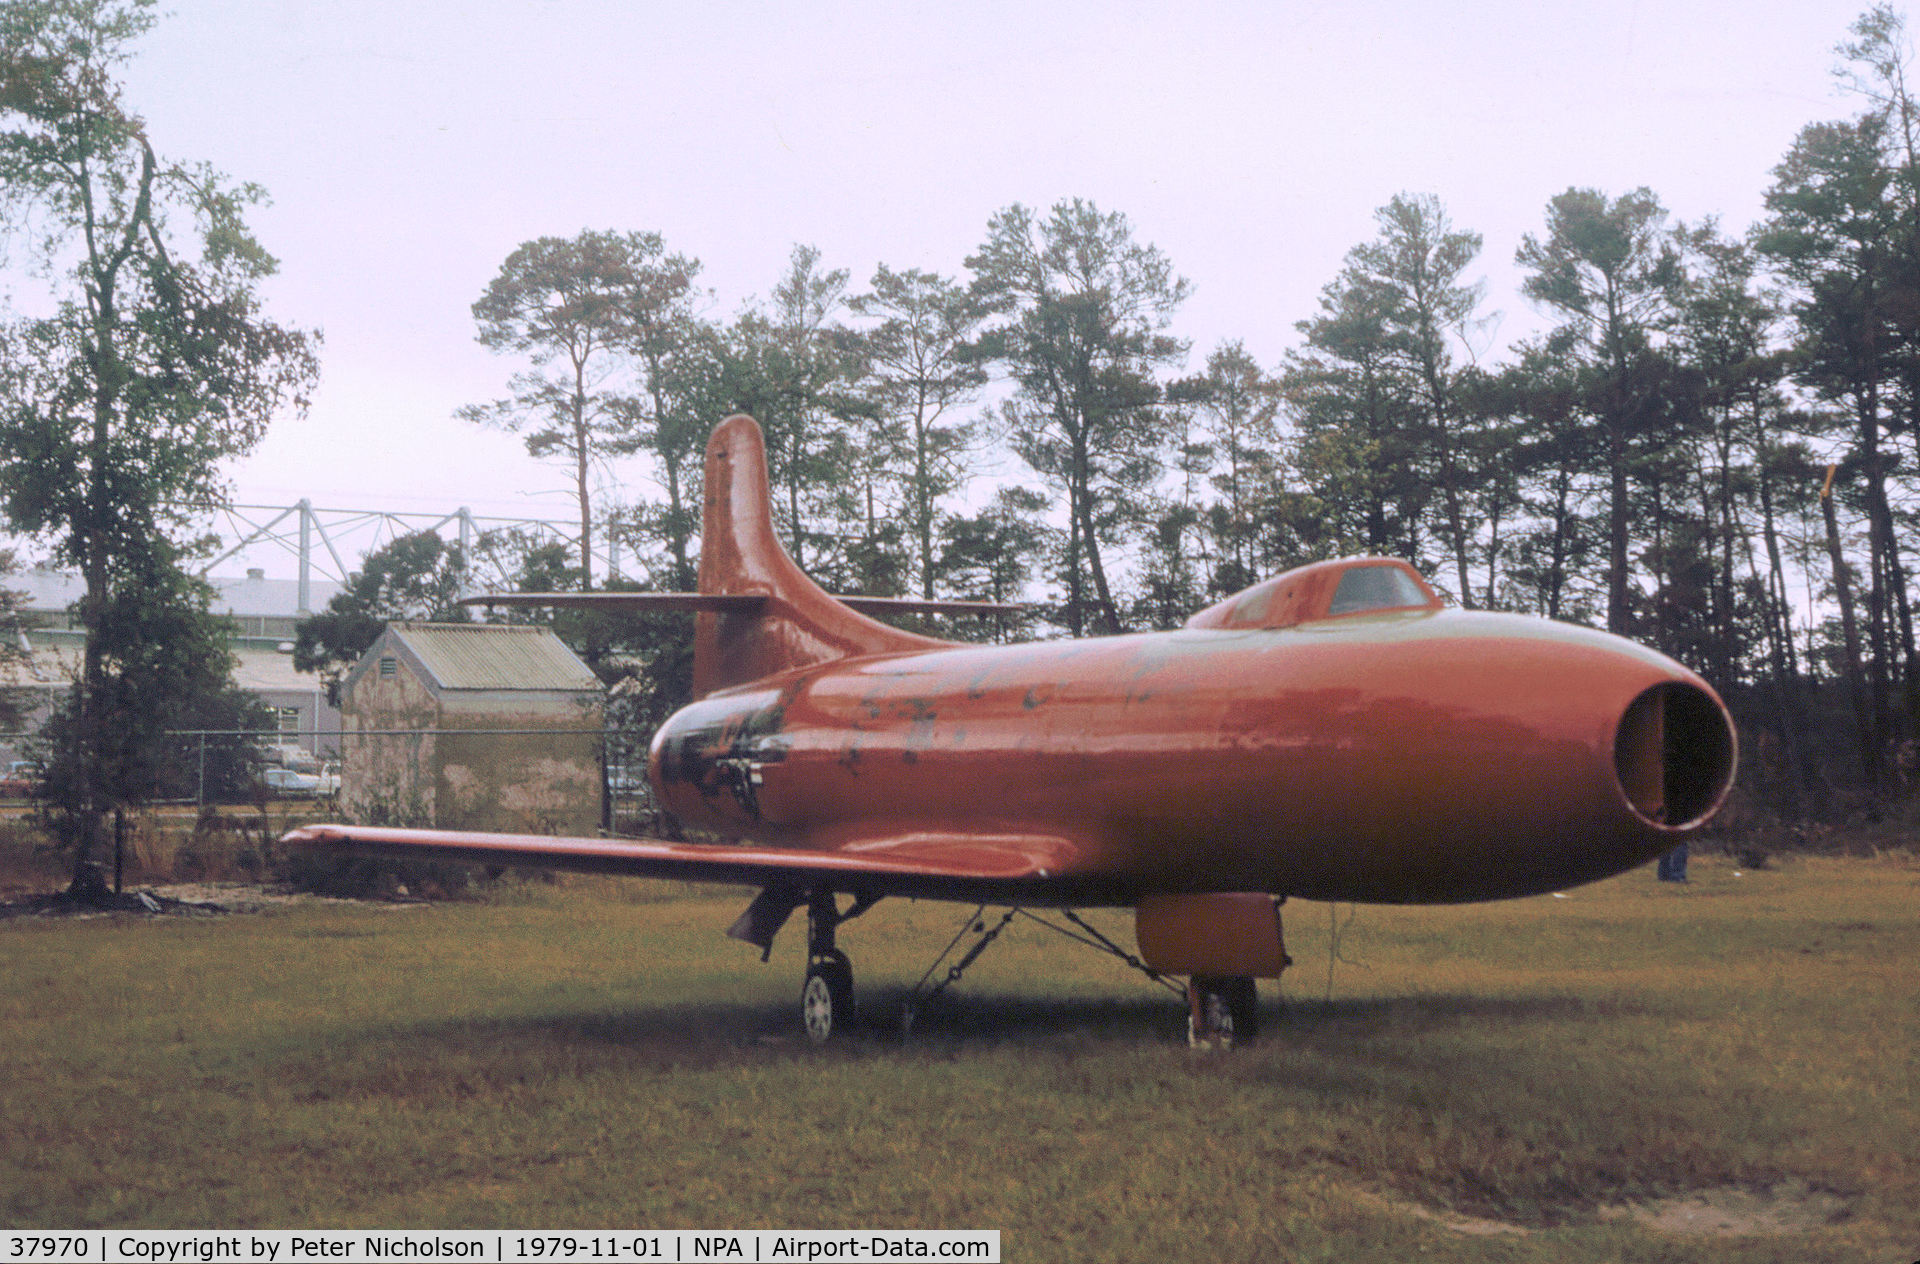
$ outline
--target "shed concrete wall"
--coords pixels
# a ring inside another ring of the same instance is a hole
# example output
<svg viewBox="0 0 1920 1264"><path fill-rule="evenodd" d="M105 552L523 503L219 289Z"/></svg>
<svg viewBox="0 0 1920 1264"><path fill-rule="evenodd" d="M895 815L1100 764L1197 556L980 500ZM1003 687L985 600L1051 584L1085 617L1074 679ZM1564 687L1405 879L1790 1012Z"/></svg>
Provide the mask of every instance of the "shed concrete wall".
<svg viewBox="0 0 1920 1264"><path fill-rule="evenodd" d="M581 691L439 690L405 648L388 633L369 652L369 657L391 657L395 663L392 675L382 675L378 664L351 677L343 697L342 806L355 821L503 832L594 834L602 821L601 696Z"/></svg>
<svg viewBox="0 0 1920 1264"><path fill-rule="evenodd" d="M383 637L369 652L370 656L393 657L396 665L392 676L369 670L350 682L342 695L342 767L340 803L348 818L361 823L424 826L439 824L436 768L438 755L436 730L441 727L441 709L434 691L415 666Z"/></svg>

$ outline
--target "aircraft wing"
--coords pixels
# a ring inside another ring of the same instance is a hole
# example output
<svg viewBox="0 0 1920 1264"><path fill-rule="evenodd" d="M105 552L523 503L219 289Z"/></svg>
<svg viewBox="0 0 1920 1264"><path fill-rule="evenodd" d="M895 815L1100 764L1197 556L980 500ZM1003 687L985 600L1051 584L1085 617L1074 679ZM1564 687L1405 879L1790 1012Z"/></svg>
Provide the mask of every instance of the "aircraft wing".
<svg viewBox="0 0 1920 1264"><path fill-rule="evenodd" d="M864 895L1040 904L1124 902L1126 893L1108 890L1112 878L1091 872L1079 847L1067 839L1042 835L912 831L851 841L829 850L688 843L649 839L615 839L319 824L290 831L281 842L340 854L461 863L497 867L541 868L762 886L810 887Z"/></svg>

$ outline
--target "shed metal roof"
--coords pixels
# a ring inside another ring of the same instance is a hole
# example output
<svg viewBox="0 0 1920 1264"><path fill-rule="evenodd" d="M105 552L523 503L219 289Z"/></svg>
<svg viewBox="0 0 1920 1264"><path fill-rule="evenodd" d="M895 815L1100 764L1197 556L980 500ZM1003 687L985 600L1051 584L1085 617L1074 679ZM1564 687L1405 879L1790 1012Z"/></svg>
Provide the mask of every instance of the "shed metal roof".
<svg viewBox="0 0 1920 1264"><path fill-rule="evenodd" d="M601 681L572 651L547 628L491 624L398 623L389 625L388 634L401 642L428 672L439 689L454 690L601 691Z"/></svg>

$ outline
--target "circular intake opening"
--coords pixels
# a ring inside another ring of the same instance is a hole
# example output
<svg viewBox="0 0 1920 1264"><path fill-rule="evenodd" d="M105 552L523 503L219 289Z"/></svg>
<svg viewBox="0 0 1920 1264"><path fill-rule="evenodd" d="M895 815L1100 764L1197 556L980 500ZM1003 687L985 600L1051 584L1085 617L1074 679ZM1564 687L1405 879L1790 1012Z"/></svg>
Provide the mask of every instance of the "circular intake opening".
<svg viewBox="0 0 1920 1264"><path fill-rule="evenodd" d="M1696 686L1672 681L1652 687L1637 696L1624 713L1615 735L1615 766L1621 789L1632 808L1649 822L1674 828L1685 828L1704 820L1720 805L1732 783L1735 761L1735 735L1730 719L1716 699Z"/></svg>

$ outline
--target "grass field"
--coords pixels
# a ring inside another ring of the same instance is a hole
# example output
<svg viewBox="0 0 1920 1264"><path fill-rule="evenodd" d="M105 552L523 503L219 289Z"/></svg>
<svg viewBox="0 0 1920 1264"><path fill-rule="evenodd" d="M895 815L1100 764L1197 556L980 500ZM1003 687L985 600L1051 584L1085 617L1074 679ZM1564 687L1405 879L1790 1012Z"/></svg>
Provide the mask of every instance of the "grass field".
<svg viewBox="0 0 1920 1264"><path fill-rule="evenodd" d="M904 1044L884 1018L965 915L955 906L886 902L843 931L875 1029L837 1048L812 1050L797 1032L801 939L790 926L770 966L719 933L744 904L744 893L640 883L517 887L485 903L398 907L317 903L246 916L0 922L0 1217L10 1227L960 1227L1001 1229L1007 1260L1910 1261L1920 1254L1920 867L1911 860L1788 860L1754 873L1708 858L1681 889L1639 872L1558 898L1434 910L1288 905L1288 945L1299 962L1280 989L1266 983L1263 1039L1226 1055L1188 1051L1179 1002L1114 962L1018 921ZM1675 1232L1612 1211L1627 1205L1736 1215L1733 1236ZM1130 946L1128 917L1096 919Z"/></svg>

